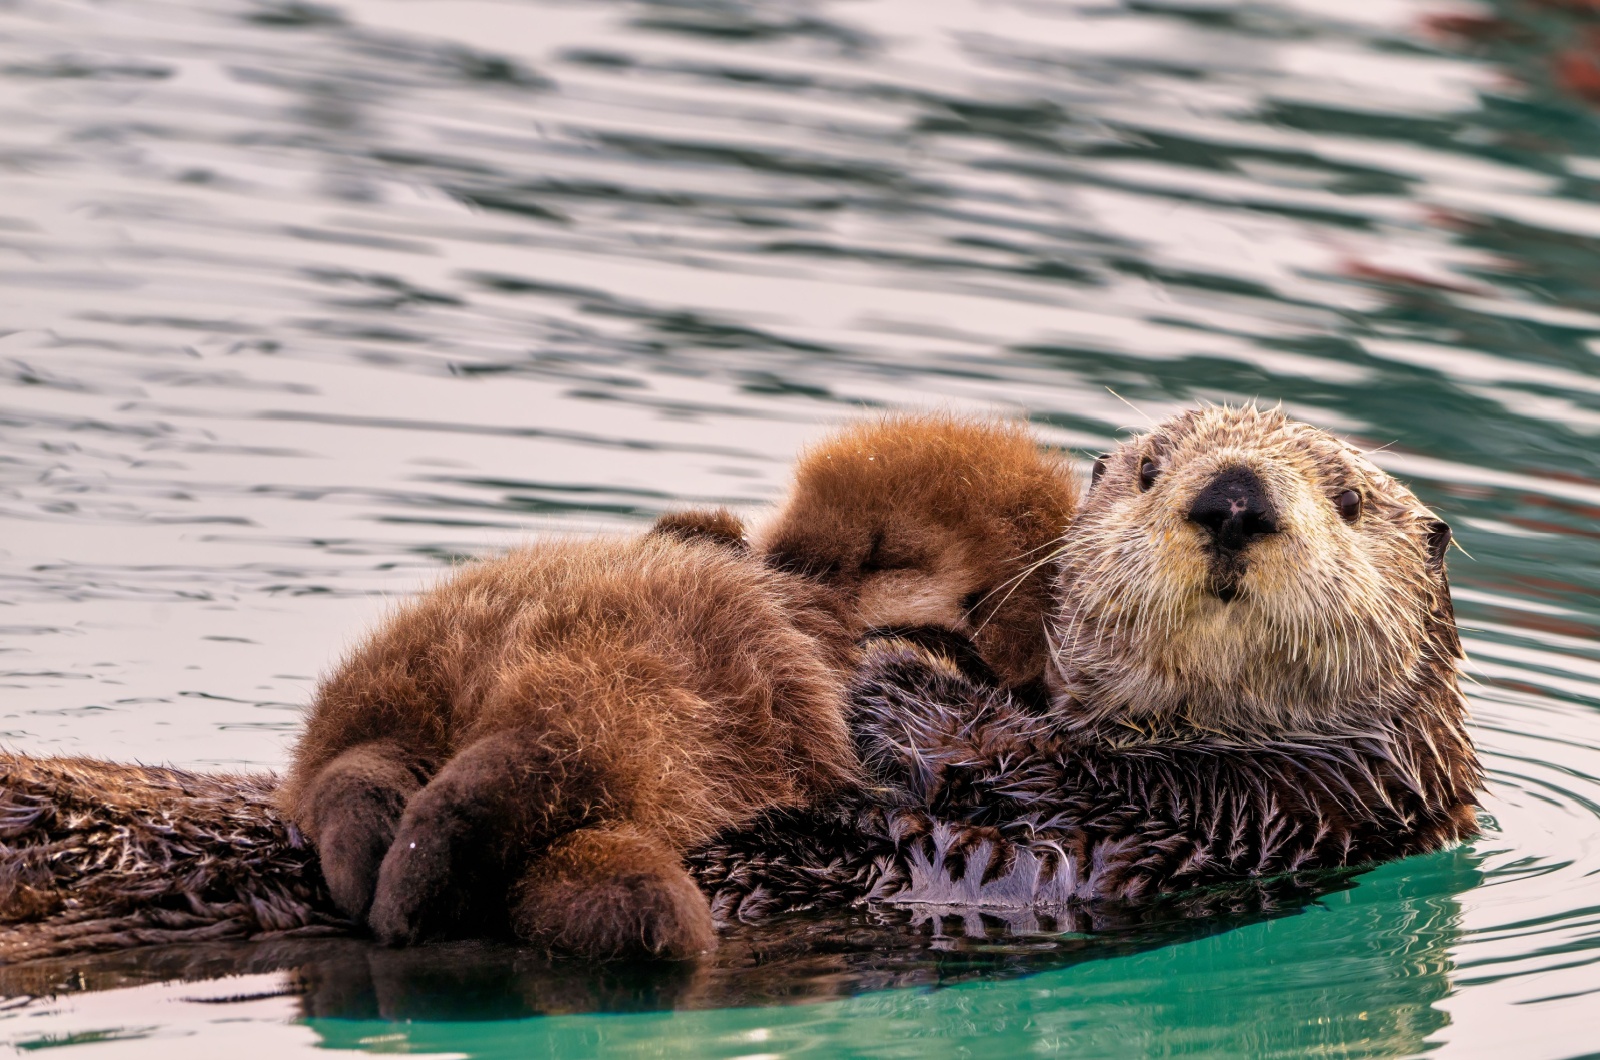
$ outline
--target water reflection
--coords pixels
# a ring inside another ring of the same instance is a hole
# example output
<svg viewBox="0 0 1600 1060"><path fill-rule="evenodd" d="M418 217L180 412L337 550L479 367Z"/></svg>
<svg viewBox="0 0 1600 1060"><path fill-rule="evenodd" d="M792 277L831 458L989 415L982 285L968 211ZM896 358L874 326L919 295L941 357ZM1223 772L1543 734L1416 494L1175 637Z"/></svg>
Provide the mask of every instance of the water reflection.
<svg viewBox="0 0 1600 1060"><path fill-rule="evenodd" d="M907 913L793 916L761 928L736 928L713 959L675 967L583 966L492 944L458 943L395 951L353 940L291 941L192 947L49 961L0 970L0 991L9 996L68 996L167 981L166 997L188 1001L190 1020L226 1019L229 1009L280 997L308 1020L324 1045L490 1056L569 1049L603 1026L609 1049L649 1040L668 1055L730 1055L752 1027L774 1034L773 1048L796 1047L839 1019L855 1020L854 1048L956 1049L967 1039L1027 1048L1072 1048L1086 1055L1160 1042L1259 1055L1334 1047L1372 1056L1415 1052L1446 1020L1435 1004L1450 993L1461 912L1452 897L1482 880L1476 855L1458 851L1355 878L1238 889L1132 917L1028 925L1031 931L978 915ZM1021 974L1031 976L1022 1003L991 988ZM1269 1011L1246 1016L1269 981L1276 999ZM201 992L182 984L225 976L246 977ZM72 1015L79 1024L95 1016L91 993ZM879 992L909 986L939 988L934 992ZM635 1013L629 1020L580 1015ZM669 1011L691 1014L663 1023L660 1014Z"/></svg>

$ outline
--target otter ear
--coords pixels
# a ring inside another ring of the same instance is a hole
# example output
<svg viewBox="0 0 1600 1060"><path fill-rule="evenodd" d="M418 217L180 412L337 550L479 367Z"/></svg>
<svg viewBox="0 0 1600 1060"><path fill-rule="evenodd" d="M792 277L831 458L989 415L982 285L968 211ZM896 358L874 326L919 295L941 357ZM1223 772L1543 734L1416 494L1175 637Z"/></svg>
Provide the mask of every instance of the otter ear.
<svg viewBox="0 0 1600 1060"><path fill-rule="evenodd" d="M1105 471L1110 454L1100 454L1095 461L1093 467L1091 474L1091 488L1098 484Z"/></svg>
<svg viewBox="0 0 1600 1060"><path fill-rule="evenodd" d="M724 508L708 510L688 510L665 513L657 519L650 533L689 542L705 542L732 548L742 552L748 550L744 525L736 515Z"/></svg>
<svg viewBox="0 0 1600 1060"><path fill-rule="evenodd" d="M1447 552L1453 538L1452 530L1446 522L1435 519L1425 523L1429 565L1437 570L1443 568Z"/></svg>

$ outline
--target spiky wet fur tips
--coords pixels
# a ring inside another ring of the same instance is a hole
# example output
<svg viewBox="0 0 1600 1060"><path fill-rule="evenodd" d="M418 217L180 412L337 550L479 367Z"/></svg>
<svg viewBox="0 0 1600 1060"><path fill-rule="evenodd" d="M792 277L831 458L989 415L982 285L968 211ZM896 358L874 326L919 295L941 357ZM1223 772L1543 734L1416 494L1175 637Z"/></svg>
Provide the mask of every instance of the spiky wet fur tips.
<svg viewBox="0 0 1600 1060"><path fill-rule="evenodd" d="M689 851L686 866L724 922L828 903L892 902L936 909L1112 906L1231 880L1340 870L1436 849L1472 835L1481 772L1467 732L1455 666L1459 650L1442 559L1449 533L1403 488L1341 442L1272 411L1209 409L1185 415L1112 453L1065 541L1054 644L1055 710L1044 716L974 671L984 654L948 651L938 638L885 636L869 641L848 702L860 779L818 806L774 807ZM225 800L226 780L174 776L172 814L185 820L182 843L150 829L143 772L11 758L2 761L7 845L0 853L0 919L55 913L55 918L8 931L0 957L145 941L146 918L187 907L181 931L235 933L279 923L315 926L336 920L328 892L302 885L306 857L272 816L263 778L238 778L239 800ZM1186 515L1208 480L1242 465L1273 501L1273 533L1219 557ZM873 533L831 536L813 548L826 561L808 569L781 532L760 539L782 566L813 584L866 582L898 569L872 557L894 547ZM626 828L603 843L596 862L629 857L653 874L672 863ZM667 535L736 550L742 539L720 519L681 518ZM529 876L518 897L581 892L561 861ZM231 865L254 863L260 849L269 898ZM606 924L634 931L621 890ZM952 641L960 638L961 612L940 611ZM1353 521L1340 497L1357 490L1363 503ZM154 895L155 913L139 910L140 895ZM163 874L188 882L162 891Z"/></svg>
<svg viewBox="0 0 1600 1060"><path fill-rule="evenodd" d="M1019 707L1010 697L975 683L948 659L915 644L887 641L871 647L852 695L855 738L872 781L852 800L823 815L771 814L753 827L723 835L690 860L721 918L759 918L776 910L852 901L1005 909L1130 902L1229 880L1354 867L1441 848L1476 832L1473 805L1481 774L1452 702L1453 682L1439 682L1432 691L1443 699L1407 714L1384 732L1260 740L1197 734L1183 741L1118 747L1082 739Z"/></svg>
<svg viewBox="0 0 1600 1060"><path fill-rule="evenodd" d="M1440 848L1475 831L1471 806L1480 775L1464 733L1448 716L1421 710L1386 735L1242 743L1218 736L1165 746L1118 748L1080 742L927 647L892 638L871 643L851 692L852 726L867 781L824 806L771 811L690 851L684 862L720 922L758 920L793 909L883 902L956 912L984 908L1028 919L1031 910L1087 910L1092 918L1157 894L1181 893L1223 881L1331 872ZM350 930L318 876L314 857L276 812L268 776L218 777L78 760L0 755L0 818L7 844L0 851L0 962L161 942Z"/></svg>

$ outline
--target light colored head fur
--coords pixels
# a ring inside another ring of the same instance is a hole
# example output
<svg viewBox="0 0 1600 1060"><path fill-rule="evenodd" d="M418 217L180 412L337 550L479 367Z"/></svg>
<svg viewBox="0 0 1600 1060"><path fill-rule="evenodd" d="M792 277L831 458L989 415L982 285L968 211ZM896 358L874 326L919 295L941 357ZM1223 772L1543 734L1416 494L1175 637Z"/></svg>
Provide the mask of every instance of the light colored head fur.
<svg viewBox="0 0 1600 1060"><path fill-rule="evenodd" d="M840 594L855 631L933 627L966 635L1003 684L1014 687L1042 679L1047 656L1044 622L1051 600L1050 571L1035 568L1073 516L1079 489L1064 458L1042 450L1024 423L947 413L895 414L850 425L801 454L789 495L775 516L752 535L752 547L775 567L812 577Z"/></svg>
<svg viewBox="0 0 1600 1060"><path fill-rule="evenodd" d="M1450 531L1403 486L1347 443L1272 409L1204 407L1177 416L1102 458L1061 553L1060 611L1052 632L1052 693L1069 724L1148 732L1190 731L1255 738L1316 730L1380 728L1417 702L1458 702L1453 661L1460 653L1443 562ZM1255 533L1228 538L1209 531L1199 515L1206 498L1243 479L1263 514Z"/></svg>

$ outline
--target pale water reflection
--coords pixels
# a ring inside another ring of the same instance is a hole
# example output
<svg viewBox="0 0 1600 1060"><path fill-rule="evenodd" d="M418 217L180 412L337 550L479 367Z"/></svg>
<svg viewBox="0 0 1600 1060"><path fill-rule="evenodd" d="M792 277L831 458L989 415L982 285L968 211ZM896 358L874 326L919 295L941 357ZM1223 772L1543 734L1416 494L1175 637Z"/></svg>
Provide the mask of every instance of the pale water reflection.
<svg viewBox="0 0 1600 1060"><path fill-rule="evenodd" d="M635 525L675 503L768 501L798 445L864 405L1024 408L1046 438L1084 453L1194 400L1266 399L1371 446L1458 530L1453 576L1469 651L1476 730L1492 776L1487 837L1466 850L1383 868L1295 913L1220 917L1196 932L969 938L966 927L901 937L830 927L832 964L795 965L771 947L751 959L760 990L722 990L731 962L686 985L648 981L622 999L591 979L547 1005L548 975L505 955L453 955L445 964L521 992L510 1009L474 1008L480 986L421 983L387 957L240 951L50 968L7 986L0 1038L20 1048L78 1044L107 1055L276 1055L317 1047L466 1055L1287 1055L1579 1056L1595 1051L1600 844L1600 213L1600 72L1586 7L1440 0L1133 2L1094 0L190 0L0 0L0 738L17 747L209 766L278 766L317 675L381 608L456 556L505 546L530 533Z"/></svg>

